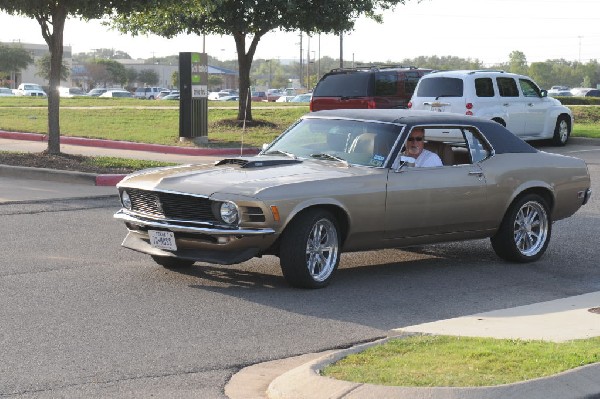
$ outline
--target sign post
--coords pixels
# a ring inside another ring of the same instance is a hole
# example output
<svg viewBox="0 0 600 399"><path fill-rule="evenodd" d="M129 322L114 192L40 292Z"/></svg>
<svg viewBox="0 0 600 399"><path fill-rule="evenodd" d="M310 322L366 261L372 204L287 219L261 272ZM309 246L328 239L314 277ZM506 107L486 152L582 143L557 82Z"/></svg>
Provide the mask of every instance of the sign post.
<svg viewBox="0 0 600 399"><path fill-rule="evenodd" d="M179 75L180 97L179 131L180 141L192 141L198 144L208 144L208 66L206 53L179 52Z"/></svg>

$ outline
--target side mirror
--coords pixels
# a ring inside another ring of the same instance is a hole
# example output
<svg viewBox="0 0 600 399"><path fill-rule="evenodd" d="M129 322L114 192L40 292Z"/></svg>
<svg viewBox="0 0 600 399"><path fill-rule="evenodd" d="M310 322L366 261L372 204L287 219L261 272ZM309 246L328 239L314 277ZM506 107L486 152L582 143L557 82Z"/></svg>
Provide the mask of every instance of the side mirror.
<svg viewBox="0 0 600 399"><path fill-rule="evenodd" d="M548 96L548 94L547 90L541 90L541 97L543 98Z"/></svg>

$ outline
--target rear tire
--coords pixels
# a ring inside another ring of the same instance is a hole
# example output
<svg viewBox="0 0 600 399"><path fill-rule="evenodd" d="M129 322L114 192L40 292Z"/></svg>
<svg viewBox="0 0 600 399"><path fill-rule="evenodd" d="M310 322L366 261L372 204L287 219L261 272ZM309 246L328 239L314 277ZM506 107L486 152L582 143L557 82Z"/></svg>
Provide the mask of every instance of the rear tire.
<svg viewBox="0 0 600 399"><path fill-rule="evenodd" d="M312 209L296 216L287 227L282 237L280 248L280 265L285 279L291 286L301 288L323 288L329 284L339 264L340 250L340 236L337 221L330 212L320 209Z"/></svg>
<svg viewBox="0 0 600 399"><path fill-rule="evenodd" d="M570 136L571 131L571 127L567 116L562 115L558 117L556 124L552 141L554 145L559 146L565 146Z"/></svg>
<svg viewBox="0 0 600 399"><path fill-rule="evenodd" d="M546 250L550 240L552 226L546 201L540 196L536 194L530 194L518 199L514 202L506 213L498 231L491 239L492 247L498 256L508 261L524 263L534 261L540 258Z"/></svg>
<svg viewBox="0 0 600 399"><path fill-rule="evenodd" d="M191 260L170 257L151 255L151 258L158 264L164 267L172 269L184 268L188 268L192 266L195 262Z"/></svg>

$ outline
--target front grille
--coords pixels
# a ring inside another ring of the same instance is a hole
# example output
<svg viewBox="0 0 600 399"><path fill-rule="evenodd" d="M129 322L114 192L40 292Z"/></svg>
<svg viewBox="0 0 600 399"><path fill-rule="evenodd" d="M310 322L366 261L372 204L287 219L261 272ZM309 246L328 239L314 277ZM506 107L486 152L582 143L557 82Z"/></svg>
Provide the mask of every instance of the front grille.
<svg viewBox="0 0 600 399"><path fill-rule="evenodd" d="M212 201L207 198L181 194L133 189L126 189L132 201L132 210L139 213L155 217L178 220L215 223L217 220L212 211Z"/></svg>

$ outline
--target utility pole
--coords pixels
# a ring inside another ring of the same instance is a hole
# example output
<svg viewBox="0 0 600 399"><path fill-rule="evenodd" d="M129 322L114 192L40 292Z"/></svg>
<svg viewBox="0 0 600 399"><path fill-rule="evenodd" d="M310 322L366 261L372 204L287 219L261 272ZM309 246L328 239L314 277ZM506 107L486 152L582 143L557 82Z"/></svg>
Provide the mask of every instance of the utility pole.
<svg viewBox="0 0 600 399"><path fill-rule="evenodd" d="M300 31L300 38L299 42L300 48L300 72L299 76L300 80L300 85L302 85L303 79L303 57L302 38L302 31Z"/></svg>
<svg viewBox="0 0 600 399"><path fill-rule="evenodd" d="M340 68L343 68L343 33L341 30L339 35L340 37L340 61Z"/></svg>

